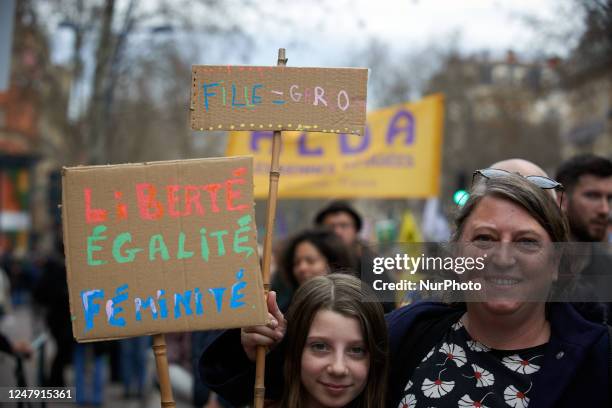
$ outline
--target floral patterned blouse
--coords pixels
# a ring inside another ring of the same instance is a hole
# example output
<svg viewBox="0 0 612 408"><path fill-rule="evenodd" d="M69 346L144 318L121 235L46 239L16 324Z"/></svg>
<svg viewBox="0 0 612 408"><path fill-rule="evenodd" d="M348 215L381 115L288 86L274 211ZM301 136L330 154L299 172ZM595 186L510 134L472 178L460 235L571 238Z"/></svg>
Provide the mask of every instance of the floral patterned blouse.
<svg viewBox="0 0 612 408"><path fill-rule="evenodd" d="M546 344L526 349L506 351L491 349L483 344L473 340L460 321L453 325L438 344L430 350L415 370L410 381L406 384L403 397L398 408L426 408L433 407L440 408L453 407L508 408L527 408L529 404L529 394L533 382L532 377L540 370Z"/></svg>

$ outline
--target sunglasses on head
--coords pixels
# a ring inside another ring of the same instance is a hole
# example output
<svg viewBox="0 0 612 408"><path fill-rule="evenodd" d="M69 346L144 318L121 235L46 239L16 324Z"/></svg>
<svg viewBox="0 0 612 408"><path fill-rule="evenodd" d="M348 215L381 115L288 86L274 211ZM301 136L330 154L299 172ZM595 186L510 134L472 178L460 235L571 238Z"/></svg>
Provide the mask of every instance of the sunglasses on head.
<svg viewBox="0 0 612 408"><path fill-rule="evenodd" d="M477 175L481 176L487 179L490 179L498 177L503 177L512 174L519 175L525 178L533 184L542 189L552 189L561 193L562 194L565 190L562 184L548 177L535 175L523 176L518 173L513 173L505 170L492 168L487 168L474 171L472 179L472 187ZM563 199L563 195L561 195L561 200ZM561 202L559 202L559 206L561 206Z"/></svg>
<svg viewBox="0 0 612 408"><path fill-rule="evenodd" d="M526 176L520 175L523 177L530 181L530 182L543 189L553 189L557 191L564 191L564 188L562 184L550 178L543 176L532 175ZM493 178L506 176L510 174L521 175L518 173L512 173L508 171L500 169L490 168L482 169L474 171L472 181L473 186L476 175L479 175L485 178L489 179Z"/></svg>
<svg viewBox="0 0 612 408"><path fill-rule="evenodd" d="M512 173L508 171L500 169L490 168L485 168L474 171L472 181L473 186L476 175L479 175L485 178L489 179L499 177L503 177L512 174L519 175L525 178L537 186L543 189L553 189L557 191L563 191L564 189L562 184L550 178L543 176L530 175L528 176L523 176L518 173Z"/></svg>

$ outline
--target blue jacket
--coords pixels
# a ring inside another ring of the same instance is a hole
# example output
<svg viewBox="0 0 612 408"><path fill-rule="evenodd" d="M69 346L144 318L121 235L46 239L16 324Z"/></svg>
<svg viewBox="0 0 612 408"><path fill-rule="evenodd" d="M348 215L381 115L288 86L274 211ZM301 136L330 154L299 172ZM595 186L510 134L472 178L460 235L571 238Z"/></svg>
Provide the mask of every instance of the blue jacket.
<svg viewBox="0 0 612 408"><path fill-rule="evenodd" d="M609 370L610 358L608 333L606 326L586 320L571 305L563 303L549 303L548 316L551 326L551 335L540 372L535 378L530 395L529 408L561 408L592 407L603 408L610 407ZM387 407L398 408L401 393L410 378L415 367L422 358L440 339L445 330L455 323L463 311L441 303L421 302L398 309L386 316L390 341L390 369ZM200 360L200 376L209 387L234 404L243 405L252 401L254 381L254 364L247 359L241 347L238 330L227 330L205 349ZM266 362L266 398L279 399L283 389L282 365L284 350L282 345L268 354Z"/></svg>

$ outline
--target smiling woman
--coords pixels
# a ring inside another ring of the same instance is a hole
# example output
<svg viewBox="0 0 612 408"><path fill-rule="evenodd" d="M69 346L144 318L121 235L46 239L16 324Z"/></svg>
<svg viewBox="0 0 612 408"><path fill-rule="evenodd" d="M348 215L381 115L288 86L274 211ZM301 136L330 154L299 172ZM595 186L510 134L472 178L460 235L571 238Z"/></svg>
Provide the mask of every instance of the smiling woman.
<svg viewBox="0 0 612 408"><path fill-rule="evenodd" d="M605 326L587 321L578 314L572 305L546 302L559 277L560 256L553 243L568 241L568 231L565 219L553 198L538 186L518 175L508 174L486 180L475 186L469 199L456 218L456 232L452 239L470 256L487 256L484 270L467 272L463 278L482 283L486 295L479 294L460 305L416 305L396 312L388 318L391 338L399 335L401 347L391 349L392 361L402 361L401 365L392 365L388 406L419 406L454 407L458 406L569 407L580 405L579 401L586 395L593 406L609 406L607 386L608 367L598 361L609 361L608 336ZM417 332L420 340L412 339Z"/></svg>
<svg viewBox="0 0 612 408"><path fill-rule="evenodd" d="M466 221L459 241L467 256L480 256L486 260L483 270L474 270L466 274L466 279L482 283L485 289L476 300L484 300L486 304L496 305L500 308L503 303L508 306L512 303L518 305L528 301L545 301L549 296L553 283L558 279L559 257L548 233L526 210L506 199L490 196L483 198Z"/></svg>

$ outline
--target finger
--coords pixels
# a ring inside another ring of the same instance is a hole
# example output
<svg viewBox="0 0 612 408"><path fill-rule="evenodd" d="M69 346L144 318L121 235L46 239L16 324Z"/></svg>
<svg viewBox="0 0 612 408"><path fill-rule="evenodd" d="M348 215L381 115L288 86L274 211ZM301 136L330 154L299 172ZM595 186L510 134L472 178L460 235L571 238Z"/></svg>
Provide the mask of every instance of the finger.
<svg viewBox="0 0 612 408"><path fill-rule="evenodd" d="M246 329L243 331L244 335L255 334L256 334L268 337L274 340L275 341L279 338L279 334L280 334L278 330L272 329L265 326L257 326L250 328L252 330L246 330Z"/></svg>
<svg viewBox="0 0 612 408"><path fill-rule="evenodd" d="M274 291L269 291L266 299L267 303L268 312L271 313L275 310L276 296L276 292Z"/></svg>
<svg viewBox="0 0 612 408"><path fill-rule="evenodd" d="M242 344L246 346L263 346L270 347L276 344L275 340L269 337L254 333L244 334L242 341Z"/></svg>
<svg viewBox="0 0 612 408"><path fill-rule="evenodd" d="M265 325L251 326L247 326L249 327L242 328L243 331L250 332L256 331L258 327L268 327L272 329L273 329L277 328L279 324L277 320L272 314L268 313L267 322Z"/></svg>
<svg viewBox="0 0 612 408"><path fill-rule="evenodd" d="M266 326L271 328L273 329L277 327L279 323L277 319L270 313L268 313L268 316Z"/></svg>
<svg viewBox="0 0 612 408"><path fill-rule="evenodd" d="M268 295L268 309L271 314L276 318L279 323L284 321L284 317L278 306L276 298L276 292L272 291L270 291Z"/></svg>

